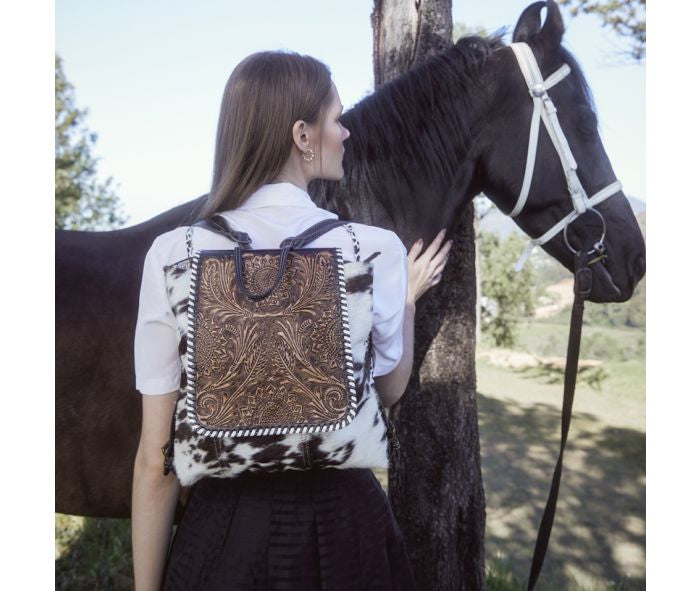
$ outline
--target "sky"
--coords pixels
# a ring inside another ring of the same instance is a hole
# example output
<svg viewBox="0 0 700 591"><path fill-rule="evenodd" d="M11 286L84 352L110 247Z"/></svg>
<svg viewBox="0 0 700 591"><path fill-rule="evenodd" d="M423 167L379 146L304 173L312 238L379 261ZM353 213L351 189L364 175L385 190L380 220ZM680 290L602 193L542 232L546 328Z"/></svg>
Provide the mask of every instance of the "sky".
<svg viewBox="0 0 700 591"><path fill-rule="evenodd" d="M197 2L180 0L100 2L84 0L58 0L55 5L55 47L69 82L74 85L77 107L89 109L84 125L99 136L93 152L98 159L98 178L113 177L113 188L123 203L131 226L209 191L212 173L215 131L223 88L234 66L252 52L270 49L286 49L313 56L328 64L346 110L373 91L371 16L373 0L318 0L247 2L212 0ZM644 166L645 146L645 66L622 61L618 53L623 44L617 36L603 29L599 18L589 15L571 16L562 8L567 29L563 44L577 56L592 89L599 116L599 131L615 171L627 194L646 201ZM527 0L453 1L453 21L494 31L505 25L510 34Z"/></svg>

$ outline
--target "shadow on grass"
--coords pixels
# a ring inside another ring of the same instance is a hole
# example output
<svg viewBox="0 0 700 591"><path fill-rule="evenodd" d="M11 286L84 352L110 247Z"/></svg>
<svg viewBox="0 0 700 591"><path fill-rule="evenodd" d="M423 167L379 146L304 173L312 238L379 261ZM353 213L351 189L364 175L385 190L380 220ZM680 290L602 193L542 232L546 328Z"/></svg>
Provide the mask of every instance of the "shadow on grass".
<svg viewBox="0 0 700 591"><path fill-rule="evenodd" d="M560 589L587 588L645 589L645 433L636 430L610 427L593 415L574 411L565 457L556 516L540 581ZM487 560L507 565L522 582L527 579L538 527L547 497L558 452L561 427L561 409L552 405L539 403L527 404L506 398L498 399L479 394L479 425L481 442L482 470L487 506L487 529L486 550Z"/></svg>
<svg viewBox="0 0 700 591"><path fill-rule="evenodd" d="M131 528L129 519L84 518L56 514L56 530L57 546L61 548L60 557L55 560L55 581L57 590L85 591L89 590L124 591L133 589L133 582L131 552ZM79 533L70 536L68 529L72 529Z"/></svg>

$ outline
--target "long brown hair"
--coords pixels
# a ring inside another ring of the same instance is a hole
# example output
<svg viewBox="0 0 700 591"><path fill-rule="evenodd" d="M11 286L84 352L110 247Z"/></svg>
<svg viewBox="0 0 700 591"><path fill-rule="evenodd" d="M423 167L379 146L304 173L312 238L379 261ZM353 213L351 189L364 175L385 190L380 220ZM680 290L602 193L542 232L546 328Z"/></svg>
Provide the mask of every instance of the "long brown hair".
<svg viewBox="0 0 700 591"><path fill-rule="evenodd" d="M235 67L226 84L222 100L218 124L212 185L206 200L196 219L203 219L223 210L233 209L240 205L256 190L276 177L282 170L290 154L293 124L300 119L313 126L321 118L321 135L323 131L323 122L331 101L331 72L327 65L310 56L281 50L257 52L248 56ZM318 149L318 158L323 158Z"/></svg>

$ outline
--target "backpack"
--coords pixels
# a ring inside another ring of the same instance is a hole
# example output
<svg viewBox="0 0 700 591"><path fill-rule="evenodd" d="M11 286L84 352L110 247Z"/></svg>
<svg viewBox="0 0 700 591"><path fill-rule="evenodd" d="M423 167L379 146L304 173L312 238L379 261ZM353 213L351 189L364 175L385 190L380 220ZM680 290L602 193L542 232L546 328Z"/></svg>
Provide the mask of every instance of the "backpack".
<svg viewBox="0 0 700 591"><path fill-rule="evenodd" d="M231 478L245 472L386 467L398 457L398 442L393 424L386 415L373 381L372 312L373 259L379 252L361 261L359 242L350 223L340 220L322 220L297 236L284 239L278 249L252 250L249 235L231 229L222 215L193 224L223 235L235 242L233 250L192 250L192 225L186 230L187 258L164 268L167 297L176 320L182 371L179 393L172 419L170 440L163 446L165 475L172 470L184 487L204 477ZM341 248L301 248L307 243L341 224L352 237L355 261L343 261Z"/></svg>

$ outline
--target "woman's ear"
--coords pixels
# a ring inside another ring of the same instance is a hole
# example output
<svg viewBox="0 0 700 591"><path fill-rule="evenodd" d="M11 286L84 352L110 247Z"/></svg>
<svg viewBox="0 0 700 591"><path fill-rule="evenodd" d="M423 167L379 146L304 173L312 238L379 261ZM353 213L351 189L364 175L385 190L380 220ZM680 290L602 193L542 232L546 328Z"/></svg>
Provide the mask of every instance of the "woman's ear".
<svg viewBox="0 0 700 591"><path fill-rule="evenodd" d="M297 120L294 124L292 130L292 137L293 141L300 150L303 151L308 147L309 142L308 131L308 127L306 123L302 120Z"/></svg>

